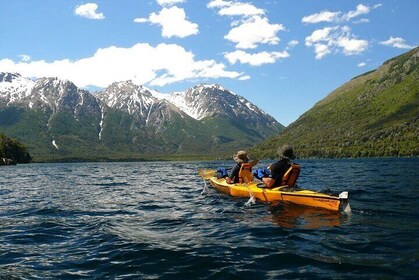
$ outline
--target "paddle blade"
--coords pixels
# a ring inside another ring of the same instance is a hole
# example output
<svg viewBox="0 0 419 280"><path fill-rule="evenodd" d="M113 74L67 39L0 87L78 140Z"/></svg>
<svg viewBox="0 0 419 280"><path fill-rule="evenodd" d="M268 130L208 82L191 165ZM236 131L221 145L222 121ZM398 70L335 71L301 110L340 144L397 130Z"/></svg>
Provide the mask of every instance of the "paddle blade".
<svg viewBox="0 0 419 280"><path fill-rule="evenodd" d="M259 160L252 160L250 163L250 164L252 167L258 164Z"/></svg>
<svg viewBox="0 0 419 280"><path fill-rule="evenodd" d="M200 176L204 179L208 179L215 176L215 175L217 171L215 170L206 169L202 169L198 171L199 176Z"/></svg>

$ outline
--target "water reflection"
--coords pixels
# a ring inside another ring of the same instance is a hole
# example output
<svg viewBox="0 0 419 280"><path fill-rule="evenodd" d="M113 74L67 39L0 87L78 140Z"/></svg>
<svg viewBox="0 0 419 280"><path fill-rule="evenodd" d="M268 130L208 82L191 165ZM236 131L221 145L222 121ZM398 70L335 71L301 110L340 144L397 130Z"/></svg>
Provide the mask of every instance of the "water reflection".
<svg viewBox="0 0 419 280"><path fill-rule="evenodd" d="M347 222L350 216L341 213L319 208L307 207L287 202L279 202L269 205L269 211L271 214L271 221L281 227L290 228L313 229L324 227L335 227L341 225L343 222Z"/></svg>

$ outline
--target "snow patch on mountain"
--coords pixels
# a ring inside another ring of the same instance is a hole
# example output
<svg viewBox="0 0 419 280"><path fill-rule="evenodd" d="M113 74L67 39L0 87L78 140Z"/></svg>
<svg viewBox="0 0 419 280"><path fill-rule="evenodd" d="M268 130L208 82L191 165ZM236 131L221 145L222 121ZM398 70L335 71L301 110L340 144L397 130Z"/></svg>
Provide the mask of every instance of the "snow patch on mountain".
<svg viewBox="0 0 419 280"><path fill-rule="evenodd" d="M55 141L56 140L52 140L52 143L54 147L58 150L59 150L59 148Z"/></svg>
<svg viewBox="0 0 419 280"><path fill-rule="evenodd" d="M105 115L104 114L104 110L103 106L100 106L101 112L101 119L99 124L100 128L99 134L98 135L100 141L102 138L103 124Z"/></svg>

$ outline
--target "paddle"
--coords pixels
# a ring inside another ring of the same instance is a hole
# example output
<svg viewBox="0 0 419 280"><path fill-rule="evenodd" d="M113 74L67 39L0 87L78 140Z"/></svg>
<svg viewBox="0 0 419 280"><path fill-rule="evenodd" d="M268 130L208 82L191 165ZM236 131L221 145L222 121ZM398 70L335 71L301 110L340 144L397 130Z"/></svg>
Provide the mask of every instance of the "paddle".
<svg viewBox="0 0 419 280"><path fill-rule="evenodd" d="M250 183L246 183L243 185L245 185L249 192L250 197L248 201L245 204L245 206L251 206L251 205L256 203L256 199L254 195L249 186Z"/></svg>
<svg viewBox="0 0 419 280"><path fill-rule="evenodd" d="M211 178L212 177L214 177L217 172L217 170L205 169L200 169L198 172L199 176L200 176L205 180L207 180Z"/></svg>

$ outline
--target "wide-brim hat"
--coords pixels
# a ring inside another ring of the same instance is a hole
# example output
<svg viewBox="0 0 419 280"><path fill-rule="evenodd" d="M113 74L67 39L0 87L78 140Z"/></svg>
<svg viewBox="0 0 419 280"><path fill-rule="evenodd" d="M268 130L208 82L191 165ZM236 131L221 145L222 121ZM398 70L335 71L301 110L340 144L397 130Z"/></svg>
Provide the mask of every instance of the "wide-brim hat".
<svg viewBox="0 0 419 280"><path fill-rule="evenodd" d="M277 152L278 156L282 158L291 159L295 159L296 157L294 153L293 148L289 145L284 145L278 149Z"/></svg>
<svg viewBox="0 0 419 280"><path fill-rule="evenodd" d="M233 155L233 159L238 163L247 162L249 162L249 159L246 152L244 151L238 151L236 155Z"/></svg>

